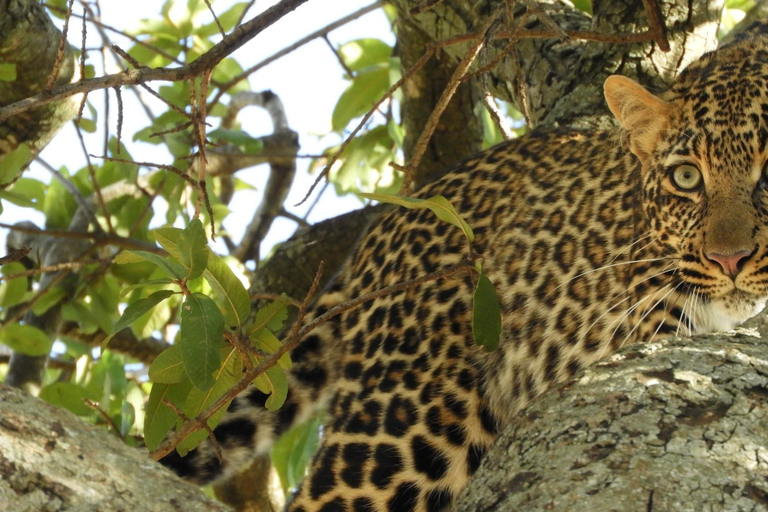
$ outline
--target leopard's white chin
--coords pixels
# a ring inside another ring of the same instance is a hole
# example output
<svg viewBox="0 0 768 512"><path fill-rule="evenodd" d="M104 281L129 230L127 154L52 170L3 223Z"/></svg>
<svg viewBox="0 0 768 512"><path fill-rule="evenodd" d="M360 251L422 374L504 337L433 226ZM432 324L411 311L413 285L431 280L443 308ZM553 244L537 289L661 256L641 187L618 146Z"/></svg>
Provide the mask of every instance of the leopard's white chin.
<svg viewBox="0 0 768 512"><path fill-rule="evenodd" d="M737 327L750 318L760 313L765 308L766 297L759 297L743 292L737 291L727 296L712 299L706 303L700 303L695 309L694 317L695 334L729 331Z"/></svg>

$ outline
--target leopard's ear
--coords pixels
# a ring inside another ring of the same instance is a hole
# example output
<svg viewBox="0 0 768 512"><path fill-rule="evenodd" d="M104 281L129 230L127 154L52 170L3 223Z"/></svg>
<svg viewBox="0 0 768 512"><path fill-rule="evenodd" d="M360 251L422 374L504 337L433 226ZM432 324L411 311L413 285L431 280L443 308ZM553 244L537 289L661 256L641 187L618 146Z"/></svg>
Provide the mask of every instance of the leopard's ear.
<svg viewBox="0 0 768 512"><path fill-rule="evenodd" d="M656 136L669 118L670 104L647 91L644 87L629 78L618 75L612 75L606 79L604 86L605 98L610 109L621 125L628 132L631 150L638 156L652 152L653 148L656 143Z"/></svg>

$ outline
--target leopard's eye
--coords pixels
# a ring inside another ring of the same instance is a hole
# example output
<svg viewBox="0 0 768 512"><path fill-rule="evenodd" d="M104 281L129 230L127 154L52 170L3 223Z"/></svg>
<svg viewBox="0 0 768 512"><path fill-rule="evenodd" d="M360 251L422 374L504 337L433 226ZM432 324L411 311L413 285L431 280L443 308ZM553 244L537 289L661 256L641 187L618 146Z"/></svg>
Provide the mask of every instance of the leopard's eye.
<svg viewBox="0 0 768 512"><path fill-rule="evenodd" d="M702 179L701 173L695 166L687 164L683 164L676 167L671 174L671 180L673 185L682 191L686 191L687 192L696 190L700 186Z"/></svg>

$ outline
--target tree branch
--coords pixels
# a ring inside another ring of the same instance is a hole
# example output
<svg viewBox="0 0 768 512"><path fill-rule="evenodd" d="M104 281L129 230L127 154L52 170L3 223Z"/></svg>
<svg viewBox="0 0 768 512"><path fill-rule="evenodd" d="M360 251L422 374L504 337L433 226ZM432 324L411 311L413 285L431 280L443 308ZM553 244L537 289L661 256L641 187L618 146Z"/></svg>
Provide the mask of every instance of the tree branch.
<svg viewBox="0 0 768 512"><path fill-rule="evenodd" d="M154 81L180 81L194 78L211 69L222 60L275 22L307 1L308 0L283 0L251 20L237 27L213 47L191 63L175 68L142 68L85 80L57 88L51 91L32 96L0 108L0 123L29 109L67 98L79 93L85 93L95 90L125 85L132 85Z"/></svg>

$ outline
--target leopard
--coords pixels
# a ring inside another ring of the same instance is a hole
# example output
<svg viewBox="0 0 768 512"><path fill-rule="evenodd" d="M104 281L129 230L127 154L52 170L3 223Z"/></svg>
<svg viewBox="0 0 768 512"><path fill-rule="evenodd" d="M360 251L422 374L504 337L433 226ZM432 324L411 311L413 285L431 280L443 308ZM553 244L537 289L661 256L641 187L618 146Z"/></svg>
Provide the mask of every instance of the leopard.
<svg viewBox="0 0 768 512"><path fill-rule="evenodd" d="M324 408L327 412L320 448L288 509L294 512L446 511L469 481L502 428L519 417L522 409L544 391L567 382L581 369L617 351L624 345L733 329L763 310L768 294L768 26L763 23L689 65L663 93L653 93L628 77L609 75L604 84L605 99L619 126L614 129L541 128L472 156L436 182L422 188L415 197L445 196L474 230L473 252L498 293L502 328L498 348L488 351L476 345L472 334L473 294L479 276L473 270L446 272L467 265L467 240L461 229L436 219L428 209L386 212L368 230L338 278L319 298L312 314L316 317L345 301L409 281L414 284L371 299L340 314L307 335L292 353L288 398L278 411L265 410L266 394L253 386L234 400L214 434L224 455L220 463L209 440L183 458L173 453L161 461L187 480L200 484L229 476L259 453L267 453L278 435ZM418 279L446 271L439 279Z"/></svg>

